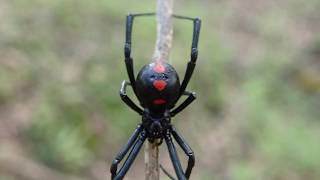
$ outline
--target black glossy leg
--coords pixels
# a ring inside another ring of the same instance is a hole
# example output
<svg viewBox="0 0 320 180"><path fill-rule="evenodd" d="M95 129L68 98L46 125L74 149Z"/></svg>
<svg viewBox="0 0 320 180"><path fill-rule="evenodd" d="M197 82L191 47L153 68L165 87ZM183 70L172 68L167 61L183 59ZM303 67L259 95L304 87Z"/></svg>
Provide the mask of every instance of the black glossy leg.
<svg viewBox="0 0 320 180"><path fill-rule="evenodd" d="M183 171L182 167L174 145L169 131L168 131L165 137L165 141L167 145L170 156L170 158L172 162L177 176L179 180L186 180L186 178Z"/></svg>
<svg viewBox="0 0 320 180"><path fill-rule="evenodd" d="M185 101L176 108L170 112L171 117L173 117L177 114L183 110L196 99L196 93L194 92L185 91L183 95L187 95L188 97Z"/></svg>
<svg viewBox="0 0 320 180"><path fill-rule="evenodd" d="M143 131L142 131L138 139L134 145L132 149L127 158L122 167L119 171L112 179L115 180L119 180L123 179L123 178L131 166L140 150L146 138L145 132Z"/></svg>
<svg viewBox="0 0 320 180"><path fill-rule="evenodd" d="M121 85L120 92L120 96L123 101L132 109L136 112L141 115L143 114L143 110L138 107L127 95L126 93L127 85L130 85L130 83L124 80Z"/></svg>
<svg viewBox="0 0 320 180"><path fill-rule="evenodd" d="M133 20L134 16L130 15L128 15L126 19L126 36L124 49L125 61L127 71L130 82L134 90L135 90L135 82L134 73L133 64L133 60L131 57L131 41Z"/></svg>
<svg viewBox="0 0 320 180"><path fill-rule="evenodd" d="M135 80L133 64L133 60L131 57L131 52L132 36L132 32L134 17L141 16L147 16L154 15L154 13L143 13L141 14L129 14L126 18L126 36L124 49L125 61L126 67L130 82L132 86L134 91L135 91Z"/></svg>
<svg viewBox="0 0 320 180"><path fill-rule="evenodd" d="M193 32L193 37L191 51L191 58L189 62L188 63L184 78L181 85L180 92L180 96L183 94L186 88L193 73L196 63L198 55L198 44L200 31L201 25L201 20L197 18L196 18L194 19L193 20L194 27Z"/></svg>
<svg viewBox="0 0 320 180"><path fill-rule="evenodd" d="M142 130L142 126L140 125L138 125L138 126L125 145L117 155L113 161L110 169L111 175L111 177L113 180L117 173L117 167L119 163L120 163L132 146L135 142L137 140L138 136Z"/></svg>
<svg viewBox="0 0 320 180"><path fill-rule="evenodd" d="M181 96L185 90L194 70L198 54L198 44L201 25L201 20L197 18L192 18L184 16L174 15L173 16L174 18L192 20L194 25L193 31L193 35L191 51L191 58L188 64L182 84L181 83L180 96ZM156 14L154 13L143 13L139 14L130 14L127 16L126 23L126 37L124 49L125 61L126 67L130 82L135 92L135 79L133 65L133 60L131 57L132 34L132 32L134 17L143 16L151 16Z"/></svg>
<svg viewBox="0 0 320 180"><path fill-rule="evenodd" d="M185 175L187 179L189 179L192 169L194 166L195 162L195 158L194 153L190 147L183 138L179 135L174 127L172 127L172 134L174 138L177 142L188 157L188 163L187 167L185 171Z"/></svg>

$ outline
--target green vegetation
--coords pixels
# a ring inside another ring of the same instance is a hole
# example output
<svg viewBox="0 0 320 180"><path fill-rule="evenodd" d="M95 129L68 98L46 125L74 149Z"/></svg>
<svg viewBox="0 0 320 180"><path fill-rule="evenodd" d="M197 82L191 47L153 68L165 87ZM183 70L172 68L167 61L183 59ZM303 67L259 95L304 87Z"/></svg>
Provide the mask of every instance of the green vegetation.
<svg viewBox="0 0 320 180"><path fill-rule="evenodd" d="M197 101L173 121L195 151L197 160L192 179L273 180L320 179L320 146L318 138L320 134L320 40L319 1L282 0L278 2L260 1L189 1L175 1L175 13L191 16L199 16L203 21L200 43L199 61L189 89L198 93ZM125 106L121 101L118 94L121 81L127 77L123 60L124 24L127 12L149 12L155 10L155 2L147 1L122 1L100 0L95 1L73 0L19 0L13 1L5 0L0 3L0 180L33 179L43 179L30 174L29 170L21 170L36 167L27 164L31 162L46 169L34 171L50 179L108 179L110 162L116 153L126 141L140 120L139 116ZM134 28L133 53L136 71L146 63L150 62L156 37L156 27L155 18L136 19ZM173 47L169 61L182 76L189 57L192 29L192 23L175 20ZM144 166L142 153L128 174L128 179L142 179ZM161 163L171 168L166 149L161 148Z"/></svg>

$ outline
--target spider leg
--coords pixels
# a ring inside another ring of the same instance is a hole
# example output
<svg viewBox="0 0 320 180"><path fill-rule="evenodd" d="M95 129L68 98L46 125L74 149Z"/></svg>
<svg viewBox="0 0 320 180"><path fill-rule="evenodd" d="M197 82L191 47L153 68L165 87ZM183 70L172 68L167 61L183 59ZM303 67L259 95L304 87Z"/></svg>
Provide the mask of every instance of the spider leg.
<svg viewBox="0 0 320 180"><path fill-rule="evenodd" d="M135 130L131 136L128 141L121 150L116 156L112 163L110 170L110 171L112 175L112 180L116 175L117 171L117 167L118 165L122 160L133 145L137 139L138 137L138 136L142 130L143 129L141 125L138 125L138 126Z"/></svg>
<svg viewBox="0 0 320 180"><path fill-rule="evenodd" d="M174 138L177 142L188 157L188 163L187 167L185 171L185 175L187 179L189 179L192 169L194 166L195 162L195 158L194 153L190 147L186 142L178 133L174 127L172 127L172 134Z"/></svg>
<svg viewBox="0 0 320 180"><path fill-rule="evenodd" d="M180 95L179 98L183 94L187 86L195 68L198 55L198 44L200 31L201 25L201 20L197 18L189 18L181 16L175 16L178 18L184 19L188 19L193 20L193 35L191 51L191 57L189 62L188 63L184 78L181 85L180 91Z"/></svg>
<svg viewBox="0 0 320 180"><path fill-rule="evenodd" d="M135 80L134 75L133 60L131 57L131 43L133 19L133 17L132 15L128 15L126 18L126 36L124 49L125 61L127 71L130 82L134 90L135 90Z"/></svg>
<svg viewBox="0 0 320 180"><path fill-rule="evenodd" d="M111 178L114 180L122 180L125 175L131 166L139 152L146 138L146 136L145 131L141 131L143 132L140 132L140 135L138 139L133 146L133 147L128 156L122 167L116 175Z"/></svg>
<svg viewBox="0 0 320 180"><path fill-rule="evenodd" d="M182 84L181 83L180 96L181 96L185 90L194 70L195 67L198 54L198 44L201 25L201 20L198 18L192 18L184 16L177 15L173 15L174 18L181 19L192 20L194 28L193 29L193 35L191 51L191 58L188 64ZM126 67L130 82L135 92L135 82L133 64L133 60L131 57L132 32L134 17L145 16L152 16L156 14L154 13L142 13L138 14L131 14L127 15L126 20L126 34L124 50L125 60Z"/></svg>
<svg viewBox="0 0 320 180"><path fill-rule="evenodd" d="M167 145L170 156L170 158L172 162L176 173L179 180L186 180L186 178L182 168L181 165L179 158L177 154L177 152L172 140L170 133L170 131L169 130L165 136L165 141Z"/></svg>
<svg viewBox="0 0 320 180"><path fill-rule="evenodd" d="M196 93L194 92L185 91L183 95L187 95L189 97L176 108L170 112L171 117L173 117L177 114L183 110L196 99Z"/></svg>
<svg viewBox="0 0 320 180"><path fill-rule="evenodd" d="M139 16L148 16L156 14L154 13L145 13L141 14L131 14L127 15L126 20L126 34L124 50L125 60L126 67L130 82L135 92L135 80L133 64L133 60L131 57L131 52L132 36L132 32L134 17Z"/></svg>
<svg viewBox="0 0 320 180"><path fill-rule="evenodd" d="M143 110L138 107L127 95L126 91L127 87L127 85L130 85L130 83L124 80L121 85L120 92L120 96L123 101L132 109L136 112L141 115L143 114Z"/></svg>

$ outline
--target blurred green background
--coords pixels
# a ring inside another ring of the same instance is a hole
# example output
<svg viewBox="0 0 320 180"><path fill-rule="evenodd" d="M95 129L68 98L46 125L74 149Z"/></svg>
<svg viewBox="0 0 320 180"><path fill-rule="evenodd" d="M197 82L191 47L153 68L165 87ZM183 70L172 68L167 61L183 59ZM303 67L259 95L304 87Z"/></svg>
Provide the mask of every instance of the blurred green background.
<svg viewBox="0 0 320 180"><path fill-rule="evenodd" d="M183 0L176 0L174 4L174 13L201 18L203 22L199 47L199 58L197 67L188 89L197 92L198 100L172 121L196 153L196 164L191 179L208 180L315 180L320 179L320 35L320 0L303 1L297 0L265 1L244 0L240 1L228 0L199 1ZM125 16L128 12L153 12L157 1L65 0L0 0L0 180L55 180L59 179L72 180L97 180L110 179L109 169L111 161L140 121L140 117L122 103L118 94L121 81L127 77L123 60L124 30ZM133 54L136 71L149 62L153 53L156 36L156 19L148 17L135 20L133 40ZM189 58L192 29L192 22L174 20L173 48L169 60L182 76ZM143 151L141 152L127 175L126 179L144 179ZM161 146L160 162L173 174L173 169L165 146ZM180 152L180 157L185 165L185 156ZM161 179L167 179L161 172Z"/></svg>

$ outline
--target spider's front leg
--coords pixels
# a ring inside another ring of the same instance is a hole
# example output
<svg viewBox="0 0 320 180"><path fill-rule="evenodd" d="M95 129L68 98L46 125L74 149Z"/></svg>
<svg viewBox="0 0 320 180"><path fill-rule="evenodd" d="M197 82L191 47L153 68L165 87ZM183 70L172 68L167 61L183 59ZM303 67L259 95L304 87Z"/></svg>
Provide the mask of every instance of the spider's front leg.
<svg viewBox="0 0 320 180"><path fill-rule="evenodd" d="M143 114L143 110L138 107L127 95L126 91L127 89L127 85L130 85L130 83L124 80L121 85L120 92L120 96L123 101L132 109L136 112L141 115Z"/></svg>
<svg viewBox="0 0 320 180"><path fill-rule="evenodd" d="M187 179L189 179L192 169L194 166L195 162L195 158L194 153L190 147L186 142L178 133L174 127L172 126L171 130L174 138L185 153L188 157L188 163L187 167L185 171L185 175Z"/></svg>
<svg viewBox="0 0 320 180"><path fill-rule="evenodd" d="M112 163L110 170L111 174L111 179L114 180L119 180L123 179L123 178L131 166L136 157L140 150L146 138L146 134L141 125L139 125L133 134L129 139L127 143L118 154ZM133 147L132 148L126 160L121 168L117 174L117 167L118 165L129 151L131 147Z"/></svg>
<svg viewBox="0 0 320 180"><path fill-rule="evenodd" d="M141 125L138 125L138 126L135 130L131 136L128 141L117 155L113 161L111 166L110 171L112 175L112 180L115 175L116 175L118 163L119 164L125 156L136 140L137 140L138 136L142 130L143 129Z"/></svg>
<svg viewBox="0 0 320 180"><path fill-rule="evenodd" d="M183 171L178 155L175 147L171 137L171 132L169 129L166 133L165 137L165 141L167 145L171 161L172 161L176 174L179 180L186 180L186 177Z"/></svg>
<svg viewBox="0 0 320 180"><path fill-rule="evenodd" d="M195 68L198 55L198 44L200 32L201 24L201 20L197 18L196 18L194 19L193 20L194 27L193 32L193 37L191 51L191 58L189 62L188 63L184 78L182 82L180 92L180 96L183 95L184 92L187 86Z"/></svg>

